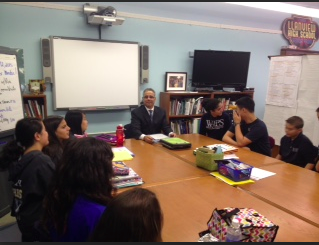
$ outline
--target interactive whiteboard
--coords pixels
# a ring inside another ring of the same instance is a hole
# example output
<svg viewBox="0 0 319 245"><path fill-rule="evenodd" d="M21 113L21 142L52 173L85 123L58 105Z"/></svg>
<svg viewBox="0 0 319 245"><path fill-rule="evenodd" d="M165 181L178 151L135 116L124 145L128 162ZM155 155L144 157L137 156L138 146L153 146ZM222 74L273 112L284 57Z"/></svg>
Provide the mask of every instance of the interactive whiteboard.
<svg viewBox="0 0 319 245"><path fill-rule="evenodd" d="M131 107L139 105L139 44L136 42L125 42L89 39L84 39L63 37L51 36L50 41L52 45L53 83L53 102L55 110L62 109L128 109Z"/></svg>

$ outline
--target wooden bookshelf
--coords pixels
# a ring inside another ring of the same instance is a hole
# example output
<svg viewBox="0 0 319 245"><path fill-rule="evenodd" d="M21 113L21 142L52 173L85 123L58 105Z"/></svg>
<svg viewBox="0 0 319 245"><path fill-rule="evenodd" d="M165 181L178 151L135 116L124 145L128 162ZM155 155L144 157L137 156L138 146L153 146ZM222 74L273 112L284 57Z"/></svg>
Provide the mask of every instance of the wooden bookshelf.
<svg viewBox="0 0 319 245"><path fill-rule="evenodd" d="M194 114L192 113L188 114L184 114L184 113L176 115L171 109L171 104L173 100L182 101L186 99L190 99L194 98L196 99L201 97L205 98L209 98L211 97L211 93L207 92L190 93L184 92L161 92L160 95L160 107L166 111L166 116L169 123L172 119L188 119L197 118L202 116L202 114Z"/></svg>
<svg viewBox="0 0 319 245"><path fill-rule="evenodd" d="M175 115L175 113L172 113L171 106L171 101L174 100L181 100L189 98L196 98L194 99L201 97L205 98L230 99L230 102L235 101L240 98L244 96L250 96L252 99L254 95L254 91L246 91L244 92L205 92L191 93L165 92L161 92L160 95L160 107L166 111L167 119L169 122L173 119L195 118L200 117L203 115L201 114L192 114L192 113L188 115L180 114L182 115Z"/></svg>
<svg viewBox="0 0 319 245"><path fill-rule="evenodd" d="M198 121L203 115L200 111L198 114L198 108L196 102L190 107L194 109L191 109L189 113L185 108L187 108L186 103L189 99L194 99L200 103L201 101L196 100L201 97L204 98L216 98L222 101L229 100L230 103L244 96L249 96L253 99L254 91L246 91L242 92L198 92L194 93L190 92L160 92L160 107L166 111L167 120L171 125L172 128L175 133L180 134L191 132L199 132ZM181 102L181 110L177 110L176 102ZM232 111L226 109L226 112L232 115ZM180 125L183 124L180 129L176 124ZM190 129L192 126L192 131Z"/></svg>
<svg viewBox="0 0 319 245"><path fill-rule="evenodd" d="M35 95L31 94L24 94L23 97L23 105L26 118L27 117L33 117L31 116L37 117L43 119L47 117L47 104L46 95L44 94ZM29 107L32 106L32 109ZM28 110L27 108L28 106ZM32 112L33 110L33 114Z"/></svg>
<svg viewBox="0 0 319 245"><path fill-rule="evenodd" d="M171 126L173 130L176 134L180 134L197 133L199 129L199 120L203 114L200 110L200 104L202 99L211 97L211 92L198 92L194 93L190 92L160 92L160 107L166 111L167 119Z"/></svg>

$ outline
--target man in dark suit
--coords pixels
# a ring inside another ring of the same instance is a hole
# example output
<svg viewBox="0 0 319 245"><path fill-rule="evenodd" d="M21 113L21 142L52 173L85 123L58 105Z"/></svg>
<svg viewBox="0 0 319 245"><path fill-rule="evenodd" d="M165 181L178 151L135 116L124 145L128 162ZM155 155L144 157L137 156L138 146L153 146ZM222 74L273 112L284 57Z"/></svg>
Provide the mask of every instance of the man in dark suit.
<svg viewBox="0 0 319 245"><path fill-rule="evenodd" d="M171 137L175 137L175 134L169 125L166 118L166 112L162 109L155 105L156 98L154 89L148 88L143 91L143 104L131 112L131 122L133 137L136 139L144 140L148 143L153 143L154 139L149 135L154 134L162 133Z"/></svg>

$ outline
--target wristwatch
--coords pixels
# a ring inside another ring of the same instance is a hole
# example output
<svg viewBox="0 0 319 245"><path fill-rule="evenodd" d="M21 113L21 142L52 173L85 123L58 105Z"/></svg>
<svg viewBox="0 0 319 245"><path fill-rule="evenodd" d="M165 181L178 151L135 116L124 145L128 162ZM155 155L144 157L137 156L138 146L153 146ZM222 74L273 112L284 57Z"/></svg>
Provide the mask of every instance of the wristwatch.
<svg viewBox="0 0 319 245"><path fill-rule="evenodd" d="M240 123L234 123L235 126L240 125Z"/></svg>

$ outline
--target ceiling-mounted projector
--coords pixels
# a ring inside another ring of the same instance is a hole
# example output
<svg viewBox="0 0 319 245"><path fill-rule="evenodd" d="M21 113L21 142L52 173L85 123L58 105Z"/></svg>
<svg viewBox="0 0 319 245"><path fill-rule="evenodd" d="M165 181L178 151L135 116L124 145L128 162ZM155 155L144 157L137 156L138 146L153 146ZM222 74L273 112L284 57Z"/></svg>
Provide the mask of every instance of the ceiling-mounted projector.
<svg viewBox="0 0 319 245"><path fill-rule="evenodd" d="M89 24L102 25L110 25L108 26L117 25L122 25L125 20L124 18L116 17L117 13L116 9L114 7L110 6L106 7L96 6L92 6L91 7L89 3L85 3L83 7L83 11L87 16L87 20Z"/></svg>

